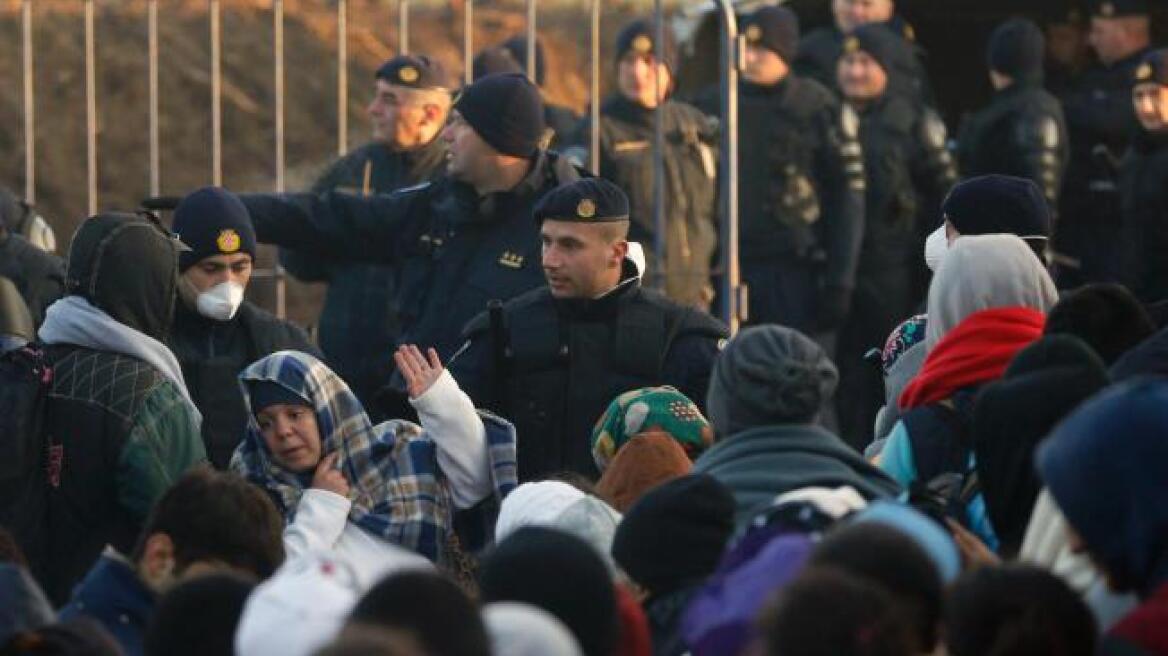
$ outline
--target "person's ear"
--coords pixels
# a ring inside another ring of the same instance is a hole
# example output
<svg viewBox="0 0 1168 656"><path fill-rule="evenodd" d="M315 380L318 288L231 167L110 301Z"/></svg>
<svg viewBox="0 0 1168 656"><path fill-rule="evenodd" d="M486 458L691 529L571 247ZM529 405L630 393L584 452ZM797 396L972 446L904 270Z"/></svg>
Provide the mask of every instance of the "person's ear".
<svg viewBox="0 0 1168 656"><path fill-rule="evenodd" d="M175 576L175 547L171 538L166 533L154 533L147 537L138 565L139 572L150 587L157 589L161 587Z"/></svg>
<svg viewBox="0 0 1168 656"><path fill-rule="evenodd" d="M629 244L627 240L622 239L614 242L612 246L612 253L616 267L621 267L623 262L629 251Z"/></svg>

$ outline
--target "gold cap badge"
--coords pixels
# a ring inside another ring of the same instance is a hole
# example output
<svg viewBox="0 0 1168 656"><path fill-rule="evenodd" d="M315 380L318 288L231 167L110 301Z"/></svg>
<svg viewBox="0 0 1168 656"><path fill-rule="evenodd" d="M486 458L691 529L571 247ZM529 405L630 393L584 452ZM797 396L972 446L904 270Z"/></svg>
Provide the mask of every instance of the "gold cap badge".
<svg viewBox="0 0 1168 656"><path fill-rule="evenodd" d="M233 229L223 229L219 234L216 240L217 247L221 253L228 254L235 253L241 249L242 241L238 233Z"/></svg>
<svg viewBox="0 0 1168 656"><path fill-rule="evenodd" d="M1100 5L1100 14L1104 17L1112 17L1116 14L1116 9L1114 5L1110 2L1105 2Z"/></svg>
<svg viewBox="0 0 1168 656"><path fill-rule="evenodd" d="M644 34L641 34L634 38L631 44L632 50L638 53L645 54L652 52L652 41L650 37Z"/></svg>
<svg viewBox="0 0 1168 656"><path fill-rule="evenodd" d="M580 201L577 207L577 214L579 218L590 219L595 217L597 209L595 202L587 198Z"/></svg>
<svg viewBox="0 0 1168 656"><path fill-rule="evenodd" d="M859 41L856 37L852 36L846 39L843 44L843 51L846 53L853 53L860 50L860 45Z"/></svg>
<svg viewBox="0 0 1168 656"><path fill-rule="evenodd" d="M748 26L745 33L747 40L752 43L755 43L761 40L762 36L762 30L760 26L756 24Z"/></svg>
<svg viewBox="0 0 1168 656"><path fill-rule="evenodd" d="M1146 62L1141 64L1136 73L1136 79L1142 81L1149 80L1153 77L1154 71L1152 65Z"/></svg>
<svg viewBox="0 0 1168 656"><path fill-rule="evenodd" d="M411 65L407 65L399 69L398 76L399 80L405 83L410 84L418 81L420 74L417 68Z"/></svg>

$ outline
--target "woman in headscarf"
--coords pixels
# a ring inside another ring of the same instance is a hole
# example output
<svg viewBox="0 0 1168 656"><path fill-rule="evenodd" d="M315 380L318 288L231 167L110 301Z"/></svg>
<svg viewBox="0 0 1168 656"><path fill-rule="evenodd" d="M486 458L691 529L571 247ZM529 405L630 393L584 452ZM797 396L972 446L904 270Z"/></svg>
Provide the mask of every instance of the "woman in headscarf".
<svg viewBox="0 0 1168 656"><path fill-rule="evenodd" d="M230 467L268 492L286 517L285 546L289 559L309 551L323 550L341 554L347 561L376 569L378 563L402 562L402 548L419 554L441 566L458 566L462 558L451 526L455 510L470 508L492 494L501 497L516 484L515 434L509 422L478 413L431 349L425 358L415 346L404 346L395 353L395 362L407 381L411 404L417 409L421 425L398 419L373 426L359 401L340 377L310 355L291 351L279 351L252 364L239 376L251 416L245 440L236 451Z"/></svg>
<svg viewBox="0 0 1168 656"><path fill-rule="evenodd" d="M891 433L880 460L880 467L910 491L933 499L973 529L991 548L997 544L986 517L984 501L967 486L974 468L969 434L974 396L980 387L1000 377L1018 352L1041 337L1046 314L1058 299L1052 279L1027 244L1015 235L965 236L956 241L939 267L930 286L925 341L927 355L922 369L903 391L898 402L902 417ZM938 477L950 474L947 485L938 487Z"/></svg>
<svg viewBox="0 0 1168 656"><path fill-rule="evenodd" d="M714 443L714 429L694 402L673 387L663 386L633 390L619 395L598 420L592 434L592 451L595 462L602 475L596 486L596 492L623 514L648 490L675 478L688 474L692 467L692 461Z"/></svg>

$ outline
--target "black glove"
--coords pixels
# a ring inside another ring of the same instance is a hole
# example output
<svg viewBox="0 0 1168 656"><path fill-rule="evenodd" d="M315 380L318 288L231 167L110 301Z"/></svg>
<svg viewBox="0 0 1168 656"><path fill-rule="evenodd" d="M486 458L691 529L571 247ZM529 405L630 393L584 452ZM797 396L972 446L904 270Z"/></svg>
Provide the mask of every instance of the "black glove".
<svg viewBox="0 0 1168 656"><path fill-rule="evenodd" d="M852 290L843 286L829 285L821 291L818 301L816 320L816 327L818 332L832 332L840 327L847 315L851 304Z"/></svg>

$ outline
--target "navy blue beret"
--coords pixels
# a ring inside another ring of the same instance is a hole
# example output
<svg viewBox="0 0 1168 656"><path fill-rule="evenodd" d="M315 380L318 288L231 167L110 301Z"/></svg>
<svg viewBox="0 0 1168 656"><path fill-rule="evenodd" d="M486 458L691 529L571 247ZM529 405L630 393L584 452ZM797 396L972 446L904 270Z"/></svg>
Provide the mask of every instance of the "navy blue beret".
<svg viewBox="0 0 1168 656"><path fill-rule="evenodd" d="M375 77L388 83L417 89L438 88L450 89L449 79L444 68L440 62L424 55L399 55L387 61L377 69Z"/></svg>
<svg viewBox="0 0 1168 656"><path fill-rule="evenodd" d="M1135 84L1152 83L1168 86L1168 49L1161 49L1150 52L1146 55L1135 72Z"/></svg>
<svg viewBox="0 0 1168 656"><path fill-rule="evenodd" d="M1090 12L1093 17L1114 18L1129 16L1148 15L1150 12L1148 0L1093 0L1090 4Z"/></svg>
<svg viewBox="0 0 1168 656"><path fill-rule="evenodd" d="M534 210L534 217L538 225L548 220L583 223L609 223L629 220L629 203L627 195L621 188L609 181L602 178L585 178L558 187L547 194L538 202Z"/></svg>

